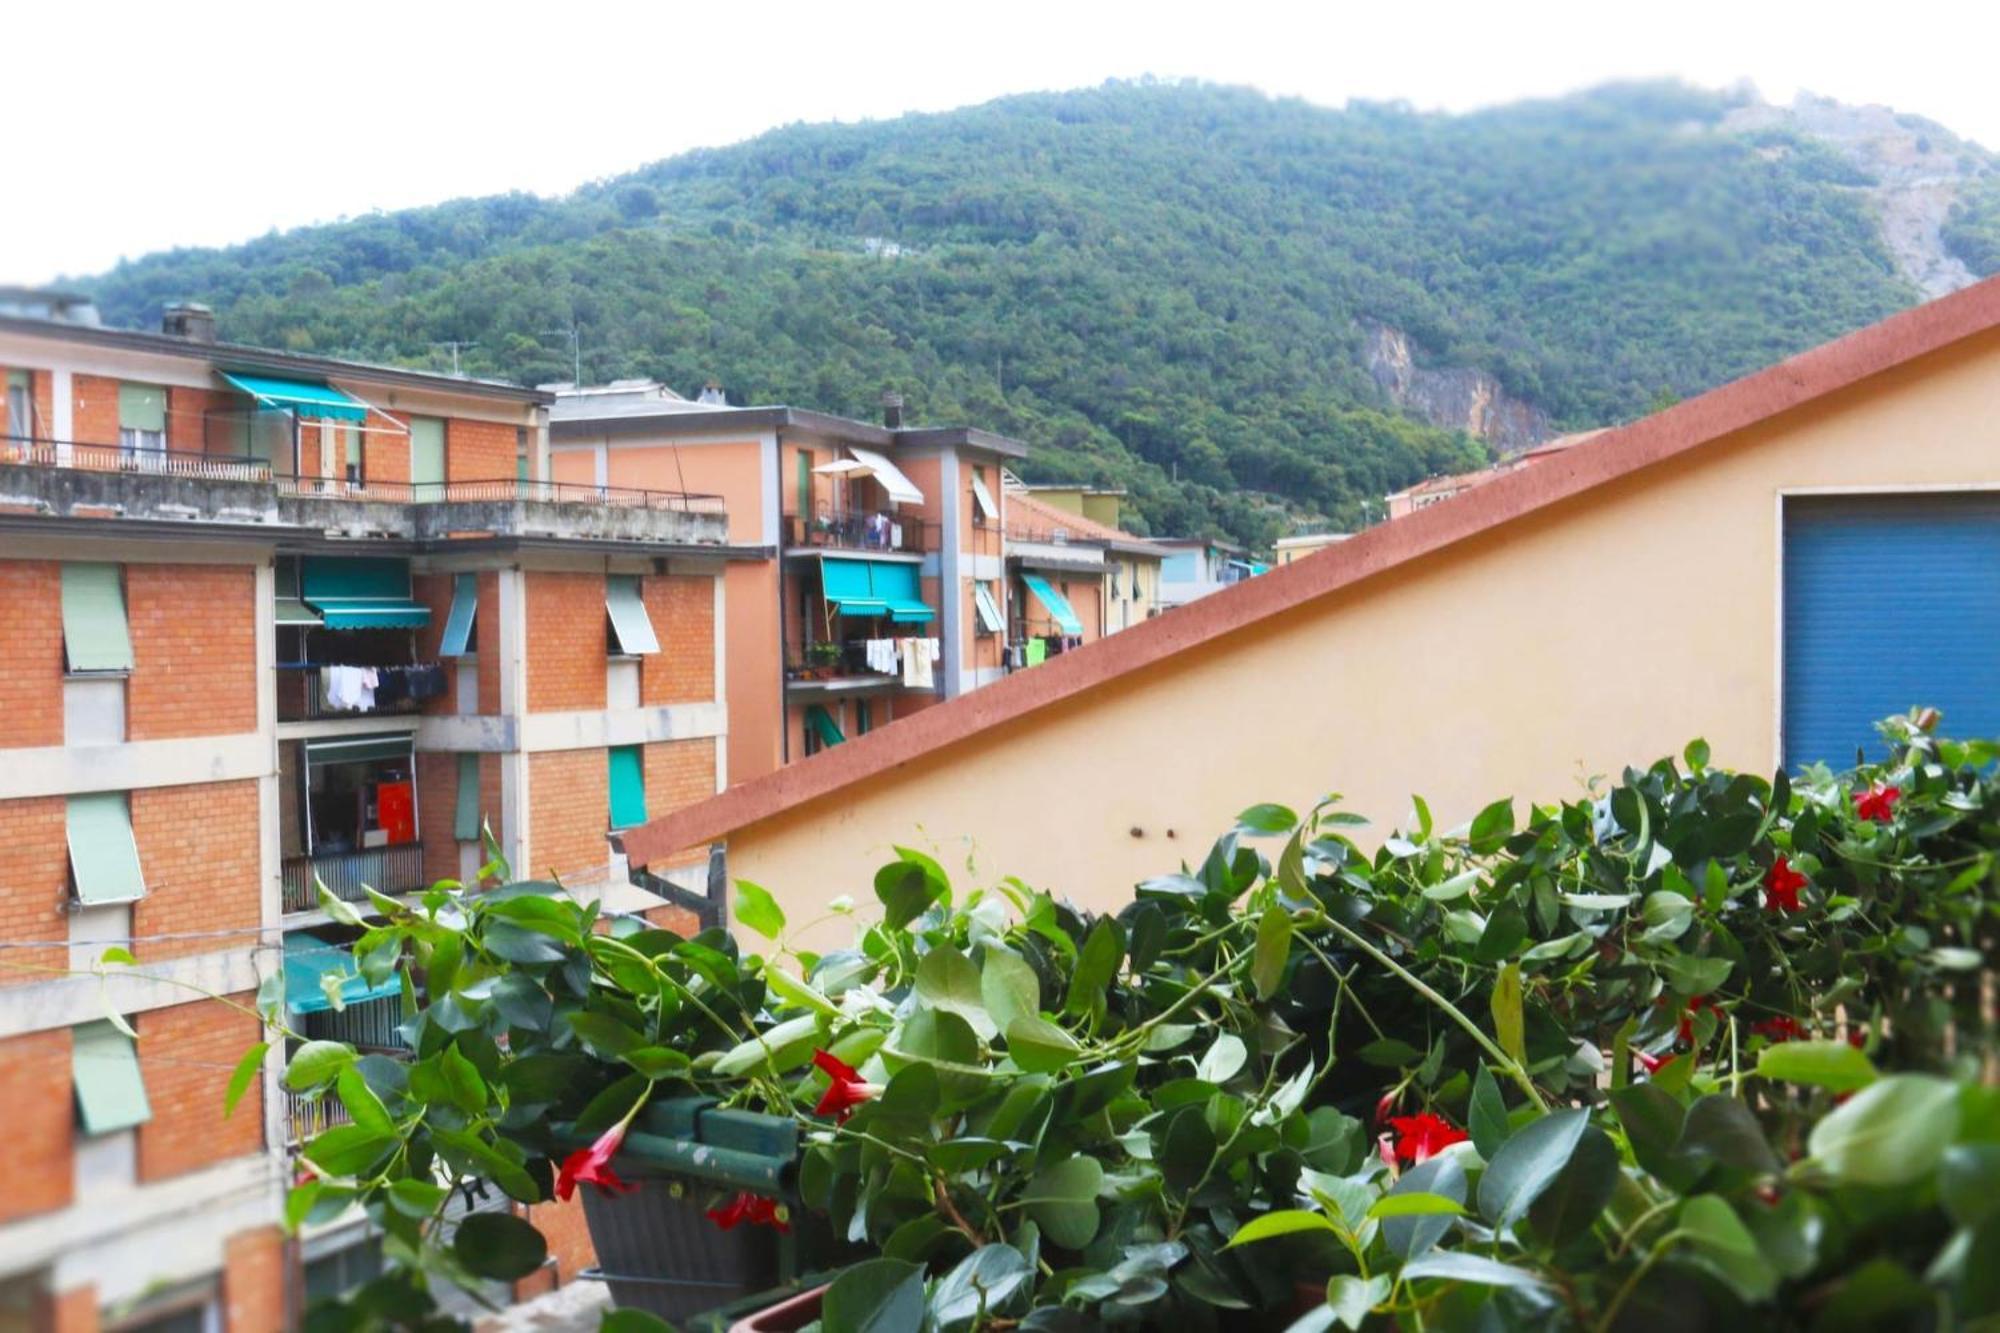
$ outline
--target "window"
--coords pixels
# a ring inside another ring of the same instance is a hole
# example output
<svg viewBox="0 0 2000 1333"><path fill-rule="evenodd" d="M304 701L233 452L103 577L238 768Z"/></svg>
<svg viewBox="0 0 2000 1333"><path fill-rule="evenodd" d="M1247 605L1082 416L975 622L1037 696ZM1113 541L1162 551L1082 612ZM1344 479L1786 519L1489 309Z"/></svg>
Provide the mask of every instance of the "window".
<svg viewBox="0 0 2000 1333"><path fill-rule="evenodd" d="M166 389L156 386L121 382L119 389L119 444L125 450L156 453L164 451L167 409Z"/></svg>
<svg viewBox="0 0 2000 1333"><path fill-rule="evenodd" d="M32 403L31 379L27 371L10 371L7 380L7 411L6 434L19 442L35 438Z"/></svg>
<svg viewBox="0 0 2000 1333"><path fill-rule="evenodd" d="M446 479L446 436L445 423L441 418L414 416L409 419L410 447L410 479L413 486L440 488ZM436 495L419 491L415 497L420 500L440 498Z"/></svg>
<svg viewBox="0 0 2000 1333"><path fill-rule="evenodd" d="M974 503L975 523L996 523L1000 520L998 507L985 479L986 469L982 466L973 466L971 483Z"/></svg>
<svg viewBox="0 0 2000 1333"><path fill-rule="evenodd" d="M72 1070L79 1125L85 1135L98 1136L133 1128L150 1120L151 1113L133 1040L107 1019L78 1025L72 1029Z"/></svg>
<svg viewBox="0 0 2000 1333"><path fill-rule="evenodd" d="M455 838L462 842L477 842L481 836L480 756L476 753L466 752L458 755L457 793L454 826Z"/></svg>
<svg viewBox="0 0 2000 1333"><path fill-rule="evenodd" d="M460 573L455 576L453 598L439 648L440 657L462 657L475 648L476 640L477 577L474 573Z"/></svg>
<svg viewBox="0 0 2000 1333"><path fill-rule="evenodd" d="M855 731L857 735L867 735L872 729L872 701L865 699L857 699L855 703Z"/></svg>
<svg viewBox="0 0 2000 1333"><path fill-rule="evenodd" d="M637 826L646 822L647 814L643 772L642 746L632 745L609 748L610 827L615 830Z"/></svg>
<svg viewBox="0 0 2000 1333"><path fill-rule="evenodd" d="M67 842L76 900L87 906L136 901L144 896L145 888L131 822L128 795L122 792L101 792L68 796L66 806Z"/></svg>
<svg viewBox="0 0 2000 1333"><path fill-rule="evenodd" d="M66 661L69 672L130 671L134 664L119 565L67 563L62 566L62 597Z"/></svg>
<svg viewBox="0 0 2000 1333"><path fill-rule="evenodd" d="M378 1234L364 1234L361 1239L327 1253L307 1258L302 1266L307 1304L323 1299L339 1297L352 1291L381 1275L384 1266L382 1240Z"/></svg>
<svg viewBox="0 0 2000 1333"><path fill-rule="evenodd" d="M359 485L363 482L365 475L362 431L358 426L350 424L344 428L345 438L345 478L350 485Z"/></svg>
<svg viewBox="0 0 2000 1333"><path fill-rule="evenodd" d="M796 454L796 516L809 519L813 513L812 474L812 455L801 449Z"/></svg>
<svg viewBox="0 0 2000 1333"><path fill-rule="evenodd" d="M824 706L815 703L807 708L803 721L805 753L809 756L844 742L845 736L836 721Z"/></svg>
<svg viewBox="0 0 2000 1333"><path fill-rule="evenodd" d="M524 428L516 428L516 480L525 481L530 478L531 460L528 431Z"/></svg>
<svg viewBox="0 0 2000 1333"><path fill-rule="evenodd" d="M979 632L985 634L1004 634L1005 624L996 595L996 583L981 580L975 582L973 591L978 618Z"/></svg>
<svg viewBox="0 0 2000 1333"><path fill-rule="evenodd" d="M640 578L628 575L611 575L606 579L606 602L610 623L609 650L616 655L658 654L660 647L642 599Z"/></svg>
<svg viewBox="0 0 2000 1333"><path fill-rule="evenodd" d="M403 733L317 739L306 742L306 833L310 855L335 855L413 843L420 837L412 735Z"/></svg>

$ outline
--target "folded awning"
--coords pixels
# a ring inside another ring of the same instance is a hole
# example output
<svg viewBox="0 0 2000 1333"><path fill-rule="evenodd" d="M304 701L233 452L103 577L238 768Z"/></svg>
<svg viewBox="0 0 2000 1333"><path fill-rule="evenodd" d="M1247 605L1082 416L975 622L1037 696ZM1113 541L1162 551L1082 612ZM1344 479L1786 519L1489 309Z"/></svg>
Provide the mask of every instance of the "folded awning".
<svg viewBox="0 0 2000 1333"><path fill-rule="evenodd" d="M855 459L863 463L883 487L893 502L901 504L922 504L924 499L922 492L892 462L882 455L866 449L850 446L849 451Z"/></svg>
<svg viewBox="0 0 2000 1333"><path fill-rule="evenodd" d="M922 600L918 566L909 563L877 561L871 562L871 585L875 593L883 601L890 620L901 623L923 623L935 618L935 611Z"/></svg>
<svg viewBox="0 0 2000 1333"><path fill-rule="evenodd" d="M993 592L985 582L976 582L974 586L975 603L982 632L995 634L1005 633L1005 621Z"/></svg>
<svg viewBox="0 0 2000 1333"><path fill-rule="evenodd" d="M413 763L414 737L410 731L359 736L344 736L306 741L304 746L307 765L347 763L408 761Z"/></svg>
<svg viewBox="0 0 2000 1333"><path fill-rule="evenodd" d="M317 626L323 623L318 612L305 604L301 598L299 586L299 563L297 557L280 557L275 564L275 624L282 626Z"/></svg>
<svg viewBox="0 0 2000 1333"><path fill-rule="evenodd" d="M320 381L295 380L259 375L223 372L223 378L255 400L261 407L291 411L304 418L362 422L369 415L367 405L340 390Z"/></svg>
<svg viewBox="0 0 2000 1333"><path fill-rule="evenodd" d="M823 556L821 560L822 585L824 598L839 614L868 617L887 614L886 604L873 590L870 570L872 562L860 559Z"/></svg>
<svg viewBox="0 0 2000 1333"><path fill-rule="evenodd" d="M327 629L418 628L428 624L430 608L412 599L408 560L379 557L305 557L301 577L303 601L318 612Z"/></svg>
<svg viewBox="0 0 2000 1333"><path fill-rule="evenodd" d="M350 949L302 932L291 932L284 935L284 964L286 1007L294 1013L326 1012L334 1008L328 991L336 991L344 1005L400 995L400 980L394 973L380 985L371 985L360 973Z"/></svg>
<svg viewBox="0 0 2000 1333"><path fill-rule="evenodd" d="M804 719L806 725L818 739L822 746L830 747L843 743L846 738L835 721L823 706L815 704L808 708Z"/></svg>
<svg viewBox="0 0 2000 1333"><path fill-rule="evenodd" d="M1066 598L1039 575L1025 572L1020 577L1033 595L1043 606L1065 634L1079 635L1083 634L1083 625Z"/></svg>

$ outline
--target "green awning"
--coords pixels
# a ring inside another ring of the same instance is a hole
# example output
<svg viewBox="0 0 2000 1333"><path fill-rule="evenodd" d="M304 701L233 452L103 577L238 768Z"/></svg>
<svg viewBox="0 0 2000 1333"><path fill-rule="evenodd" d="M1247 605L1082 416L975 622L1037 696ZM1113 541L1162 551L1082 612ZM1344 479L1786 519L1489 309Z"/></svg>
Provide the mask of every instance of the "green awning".
<svg viewBox="0 0 2000 1333"><path fill-rule="evenodd" d="M823 746L829 747L843 743L846 738L835 721L823 706L814 704L807 709L804 720L805 724L818 738Z"/></svg>
<svg viewBox="0 0 2000 1333"><path fill-rule="evenodd" d="M132 670L134 661L119 566L112 564L65 562L61 568L61 596L67 669L73 672Z"/></svg>
<svg viewBox="0 0 2000 1333"><path fill-rule="evenodd" d="M920 623L935 619L935 611L922 600L919 570L915 564L896 562L871 562L871 585L876 595L884 601L891 620L900 623Z"/></svg>
<svg viewBox="0 0 2000 1333"><path fill-rule="evenodd" d="M387 557L307 557L302 561L301 588L304 601L321 614L325 626L332 629L419 628L429 622L430 609L412 599L408 560Z"/></svg>
<svg viewBox="0 0 2000 1333"><path fill-rule="evenodd" d="M1005 632L1004 619L988 582L981 581L974 584L974 599L981 627L984 632L997 634Z"/></svg>
<svg viewBox="0 0 2000 1333"><path fill-rule="evenodd" d="M480 756L476 752L459 753L454 825L454 836L459 841L479 841L481 834L480 769Z"/></svg>
<svg viewBox="0 0 2000 1333"><path fill-rule="evenodd" d="M279 556L274 565L275 622L279 625L318 625L322 623L319 614L301 600L299 582L299 559L294 556Z"/></svg>
<svg viewBox="0 0 2000 1333"><path fill-rule="evenodd" d="M323 382L294 380L258 375L223 372L223 378L267 408L291 411L301 417L356 422L364 421L368 413L367 405L338 389Z"/></svg>
<svg viewBox="0 0 2000 1333"><path fill-rule="evenodd" d="M283 938L286 1008L297 1014L331 1011L333 1005L328 990L336 988L343 1005L400 996L400 978L392 973L381 985L372 985L362 976L348 946L333 944L305 932L290 932Z"/></svg>
<svg viewBox="0 0 2000 1333"><path fill-rule="evenodd" d="M655 654L661 650L642 599L639 577L626 575L611 575L606 579L606 606L621 652L628 654Z"/></svg>
<svg viewBox="0 0 2000 1333"><path fill-rule="evenodd" d="M86 905L133 902L144 896L145 888L132 827L127 795L121 791L72 795L66 799L67 840L77 900Z"/></svg>
<svg viewBox="0 0 2000 1333"><path fill-rule="evenodd" d="M610 822L613 829L629 828L645 823L647 816L641 746L609 747Z"/></svg>
<svg viewBox="0 0 2000 1333"><path fill-rule="evenodd" d="M453 598L439 648L439 656L448 657L464 656L467 652L475 617L477 597L477 575L470 573L461 573L455 576Z"/></svg>
<svg viewBox="0 0 2000 1333"><path fill-rule="evenodd" d="M821 560L822 586L825 600L841 614L859 616L879 616L887 613L886 603L872 590L870 571L872 562L862 559L823 556Z"/></svg>
<svg viewBox="0 0 2000 1333"><path fill-rule="evenodd" d="M396 760L413 761L413 735L408 732L399 733L305 741L305 757L308 765Z"/></svg>
<svg viewBox="0 0 2000 1333"><path fill-rule="evenodd" d="M101 1020L77 1025L71 1029L73 1084L80 1123L84 1134L95 1136L132 1128L150 1121L151 1113L133 1039L110 1022Z"/></svg>
<svg viewBox="0 0 2000 1333"><path fill-rule="evenodd" d="M1024 583L1035 597L1046 609L1065 634L1079 635L1083 634L1083 626L1067 599L1050 585L1045 578L1037 574L1024 572L1021 576Z"/></svg>

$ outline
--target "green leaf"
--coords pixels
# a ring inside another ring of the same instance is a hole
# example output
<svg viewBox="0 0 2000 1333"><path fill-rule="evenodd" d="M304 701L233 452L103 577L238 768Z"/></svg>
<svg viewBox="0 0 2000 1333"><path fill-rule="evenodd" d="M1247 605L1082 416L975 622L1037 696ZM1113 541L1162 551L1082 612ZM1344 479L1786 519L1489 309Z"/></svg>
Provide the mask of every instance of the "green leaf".
<svg viewBox="0 0 2000 1333"><path fill-rule="evenodd" d="M1466 1172L1455 1154L1432 1157L1404 1172L1389 1193L1369 1207L1363 1216L1385 1218L1381 1232L1384 1244L1400 1259L1406 1261L1429 1251L1450 1231L1452 1217L1463 1215L1467 1191ZM1435 1199L1451 1206L1447 1209L1419 1205L1406 1215L1413 1199L1423 1205Z"/></svg>
<svg viewBox="0 0 2000 1333"><path fill-rule="evenodd" d="M1218 1085L1225 1083L1244 1068L1248 1057L1247 1047L1240 1037L1226 1032L1218 1036L1197 1064L1195 1076L1203 1081Z"/></svg>
<svg viewBox="0 0 2000 1333"><path fill-rule="evenodd" d="M1356 1053L1360 1059L1371 1065L1386 1068L1398 1068L1412 1065L1423 1059L1423 1053L1406 1042L1393 1038L1383 1037L1365 1044Z"/></svg>
<svg viewBox="0 0 2000 1333"><path fill-rule="evenodd" d="M1431 1278L1509 1288L1533 1295L1545 1295L1546 1287L1542 1279L1523 1269L1469 1253L1435 1251L1403 1266L1398 1275L1404 1282Z"/></svg>
<svg viewBox="0 0 2000 1333"><path fill-rule="evenodd" d="M597 1333L677 1333L673 1326L647 1311L631 1307L627 1307L606 1312L598 1326Z"/></svg>
<svg viewBox="0 0 2000 1333"><path fill-rule="evenodd" d="M1530 1123L1508 1139L1489 1164L1478 1187L1479 1212L1498 1229L1513 1225L1555 1180L1569 1162L1588 1125L1588 1111L1577 1109L1554 1112Z"/></svg>
<svg viewBox="0 0 2000 1333"><path fill-rule="evenodd" d="M340 1177L358 1176L371 1167L396 1146L396 1138L358 1125L343 1125L326 1130L309 1141L302 1150L305 1157L329 1175Z"/></svg>
<svg viewBox="0 0 2000 1333"><path fill-rule="evenodd" d="M650 1079L666 1079L685 1075L692 1065L687 1053L672 1048L657 1046L649 1046L625 1053L621 1058L631 1068Z"/></svg>
<svg viewBox="0 0 2000 1333"><path fill-rule="evenodd" d="M453 1254L467 1270L479 1276L502 1281L513 1281L524 1278L540 1268L548 1256L546 1240L532 1224L508 1212L475 1212L459 1221L453 1241Z"/></svg>
<svg viewBox="0 0 2000 1333"><path fill-rule="evenodd" d="M288 1193L285 1201L283 1221L286 1231L296 1233L320 1196L327 1188L323 1181L311 1179L294 1186Z"/></svg>
<svg viewBox="0 0 2000 1333"><path fill-rule="evenodd" d="M791 1004L809 1008L824 1016L838 1018L841 1013L840 1008L816 988L779 968L766 968L764 976L768 988L783 1000Z"/></svg>
<svg viewBox="0 0 2000 1333"><path fill-rule="evenodd" d="M577 1009L566 1015L568 1023L585 1044L600 1056L615 1059L630 1051L639 1049L651 1044L641 1034L607 1013Z"/></svg>
<svg viewBox="0 0 2000 1333"><path fill-rule="evenodd" d="M270 1044L266 1042L259 1042L252 1045L240 1059L230 1077L225 1095L224 1108L225 1119L231 1116L244 1095L260 1074Z"/></svg>
<svg viewBox="0 0 2000 1333"><path fill-rule="evenodd" d="M1781 1168L1755 1115L1741 1099L1723 1094L1712 1094L1698 1098L1688 1109L1675 1154L1698 1170L1710 1162L1756 1174L1774 1174Z"/></svg>
<svg viewBox="0 0 2000 1333"><path fill-rule="evenodd" d="M114 945L106 948L100 955L98 960L100 964L137 966L137 959L127 947Z"/></svg>
<svg viewBox="0 0 2000 1333"><path fill-rule="evenodd" d="M1064 1158L1040 1170L1028 1183L1018 1201L1057 1247L1081 1251L1096 1235L1100 1219L1097 1197L1105 1175L1098 1159L1085 1153Z"/></svg>
<svg viewBox="0 0 2000 1333"><path fill-rule="evenodd" d="M1728 958L1676 955L1660 959L1657 965L1677 994L1691 997L1709 995L1726 981L1734 965Z"/></svg>
<svg viewBox="0 0 2000 1333"><path fill-rule="evenodd" d="M1000 1031L994 1018L989 1015L983 1002L981 974L954 946L943 944L933 948L923 956L916 970L915 987L918 997L936 1009L955 1013L965 1020L983 1040L991 1040Z"/></svg>
<svg viewBox="0 0 2000 1333"><path fill-rule="evenodd" d="M341 1103L348 1113L353 1124L383 1136L393 1136L396 1131L395 1123L384 1105L353 1065L348 1065L340 1070L336 1080L336 1091Z"/></svg>
<svg viewBox="0 0 2000 1333"><path fill-rule="evenodd" d="M1241 812L1237 818L1237 830L1244 834L1271 836L1288 834L1299 824L1297 813L1284 805L1271 803L1259 803Z"/></svg>
<svg viewBox="0 0 2000 1333"><path fill-rule="evenodd" d="M1956 1143L1943 1156L1939 1176L1939 1196L1947 1211L1960 1226L1970 1228L1981 1226L2000 1213L2000 1143Z"/></svg>
<svg viewBox="0 0 2000 1333"><path fill-rule="evenodd" d="M979 978L979 994L987 1013L1002 1032L1007 1032L1017 1017L1038 1018L1041 1013L1039 981L1032 967L1020 956L988 944Z"/></svg>
<svg viewBox="0 0 2000 1333"><path fill-rule="evenodd" d="M341 1070L352 1064L358 1058L355 1049L346 1043L329 1041L309 1041L302 1045L286 1065L284 1085L292 1091L307 1091L333 1081Z"/></svg>
<svg viewBox="0 0 2000 1333"><path fill-rule="evenodd" d="M1587 1126L1568 1163L1529 1208L1528 1218L1537 1233L1558 1247L1586 1233L1609 1205L1620 1179L1620 1160L1618 1150L1608 1135L1594 1125Z"/></svg>
<svg viewBox="0 0 2000 1333"><path fill-rule="evenodd" d="M1823 1087L1836 1092L1853 1091L1873 1083L1879 1077L1875 1067L1864 1053L1842 1040L1783 1041L1761 1051L1756 1072L1761 1076L1779 1081Z"/></svg>
<svg viewBox="0 0 2000 1333"><path fill-rule="evenodd" d="M507 962L528 965L561 962L567 954L563 943L547 934L506 920L497 919L485 922L480 941L488 951Z"/></svg>
<svg viewBox="0 0 2000 1333"><path fill-rule="evenodd" d="M1482 872L1475 867L1452 876L1441 882L1421 889L1422 896L1432 901L1443 902L1453 901L1470 893L1480 880Z"/></svg>
<svg viewBox="0 0 2000 1333"><path fill-rule="evenodd" d="M1515 820L1512 798L1506 798L1492 803L1480 811L1471 824L1467 838L1476 854L1485 855L1495 851L1514 830Z"/></svg>
<svg viewBox="0 0 2000 1333"><path fill-rule="evenodd" d="M1712 1193L1688 1199L1680 1211L1678 1228L1686 1234L1691 1252L1747 1302L1760 1302L1769 1298L1776 1290L1778 1274L1765 1259L1753 1235L1725 1200Z"/></svg>
<svg viewBox="0 0 2000 1333"><path fill-rule="evenodd" d="M452 1104L469 1115L477 1115L485 1111L488 1103L488 1089L476 1066L454 1043L441 1052L438 1069L448 1098Z"/></svg>
<svg viewBox="0 0 2000 1333"><path fill-rule="evenodd" d="M1887 1076L1861 1090L1814 1126L1807 1141L1810 1155L1837 1181L1848 1184L1890 1186L1906 1184L1928 1175L1938 1164L1959 1127L1959 1101L1955 1085L1944 1079L1918 1073Z"/></svg>
<svg viewBox="0 0 2000 1333"><path fill-rule="evenodd" d="M735 1077L767 1064L780 1074L803 1065L820 1042L823 1020L817 1013L810 1013L792 1018L762 1030L722 1055L713 1065L714 1073ZM626 1052L627 1060L638 1052Z"/></svg>
<svg viewBox="0 0 2000 1333"><path fill-rule="evenodd" d="M388 1186L388 1196L391 1206L404 1215L421 1220L430 1218L444 1201L448 1193L445 1187L434 1182L405 1176L390 1182Z"/></svg>
<svg viewBox="0 0 2000 1333"><path fill-rule="evenodd" d="M1464 1215L1466 1210L1461 1203L1437 1194L1422 1192L1395 1192L1378 1199L1368 1212L1369 1217L1377 1219L1442 1215L1449 1217Z"/></svg>
<svg viewBox="0 0 2000 1333"><path fill-rule="evenodd" d="M938 1333L952 1333L981 1319L1005 1313L1016 1294L1022 1292L1033 1278L1033 1269L1020 1251L1005 1243L981 1245L940 1279L930 1301L930 1315Z"/></svg>
<svg viewBox="0 0 2000 1333"><path fill-rule="evenodd" d="M1338 1233L1340 1228L1324 1214L1307 1210L1276 1210L1255 1217L1241 1226L1223 1248L1228 1249L1281 1236L1312 1231Z"/></svg>
<svg viewBox="0 0 2000 1333"><path fill-rule="evenodd" d="M1518 1064L1526 1064L1523 981L1518 964L1510 962L1499 969L1488 1001L1498 1044Z"/></svg>
<svg viewBox="0 0 2000 1333"><path fill-rule="evenodd" d="M912 1333L924 1324L924 1270L920 1265L897 1259L881 1258L862 1261L841 1271L828 1288L822 1301L820 1319L821 1333Z"/></svg>
<svg viewBox="0 0 2000 1333"><path fill-rule="evenodd" d="M1468 1128L1476 1149L1482 1158L1490 1161L1511 1132L1503 1098L1497 1083L1487 1065L1482 1060L1475 1076L1468 1117Z"/></svg>
<svg viewBox="0 0 2000 1333"><path fill-rule="evenodd" d="M904 858L880 867L874 879L875 892L885 909L884 928L891 930L900 929L928 909L932 903L949 893L948 883L934 863L925 864L930 858L913 859L913 854L905 854Z"/></svg>
<svg viewBox="0 0 2000 1333"><path fill-rule="evenodd" d="M1124 951L1118 928L1110 918L1102 918L1094 925L1086 938L1073 971L1064 1012L1078 1017L1092 1013L1102 1008L1106 991L1117 972Z"/></svg>
<svg viewBox="0 0 2000 1333"><path fill-rule="evenodd" d="M775 940L781 935L786 924L786 916L776 899L769 891L751 881L738 879L735 883L735 917L745 926L768 939Z"/></svg>
<svg viewBox="0 0 2000 1333"><path fill-rule="evenodd" d="M1288 957L1293 925L1290 915L1282 908L1274 904L1266 908L1259 920L1252 961L1251 975L1258 999L1268 999L1276 993L1282 981Z"/></svg>
<svg viewBox="0 0 2000 1333"><path fill-rule="evenodd" d="M1389 1274L1378 1274L1368 1280L1349 1274L1338 1274L1329 1279L1326 1291L1326 1307L1341 1325L1351 1330L1359 1330L1373 1308L1387 1300L1393 1288L1393 1280Z"/></svg>
<svg viewBox="0 0 2000 1333"><path fill-rule="evenodd" d="M1006 1036L1008 1054L1021 1069L1030 1072L1057 1072L1066 1068L1076 1060L1080 1052L1080 1046L1064 1029L1038 1015L1024 1015L1015 1018L1008 1026Z"/></svg>

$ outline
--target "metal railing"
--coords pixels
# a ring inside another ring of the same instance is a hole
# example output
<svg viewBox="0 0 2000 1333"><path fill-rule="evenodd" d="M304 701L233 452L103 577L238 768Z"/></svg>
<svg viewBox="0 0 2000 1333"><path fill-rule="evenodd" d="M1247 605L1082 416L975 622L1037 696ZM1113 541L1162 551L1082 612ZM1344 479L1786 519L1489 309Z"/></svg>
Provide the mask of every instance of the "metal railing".
<svg viewBox="0 0 2000 1333"><path fill-rule="evenodd" d="M385 997L348 1003L340 1010L329 1009L300 1015L300 1033L310 1040L328 1040L345 1042L363 1050L394 1053L408 1048L397 1030L402 1021L400 997Z"/></svg>
<svg viewBox="0 0 2000 1333"><path fill-rule="evenodd" d="M280 723L366 716L408 716L422 713L429 700L404 697L385 703L379 697L374 707L366 711L331 707L325 702L320 665L278 664L277 669L277 718ZM353 665L371 666L376 664L358 663Z"/></svg>
<svg viewBox="0 0 2000 1333"><path fill-rule="evenodd" d="M287 912L316 911L319 901L315 880L322 882L333 895L345 901L366 901L365 885L387 894L405 893L426 887L422 843L405 843L387 847L287 858L281 867L283 909Z"/></svg>
<svg viewBox="0 0 2000 1333"><path fill-rule="evenodd" d="M518 478L472 479L439 482L351 481L343 478L279 477L277 481L280 494L311 498L333 498L403 504L477 503L554 503L701 513L725 513L724 497L718 494L692 493Z"/></svg>
<svg viewBox="0 0 2000 1333"><path fill-rule="evenodd" d="M254 456L129 447L10 435L0 437L0 463L48 468L255 482L270 482L271 472L268 462Z"/></svg>
<svg viewBox="0 0 2000 1333"><path fill-rule="evenodd" d="M284 1094L287 1146L296 1146L331 1128L352 1124L352 1120L344 1105L331 1093L309 1094L288 1091Z"/></svg>
<svg viewBox="0 0 2000 1333"><path fill-rule="evenodd" d="M877 511L861 511L835 514L820 514L804 518L794 514L785 516L791 546L820 547L866 551L889 551L920 554L927 550L925 539L927 524L920 520Z"/></svg>

